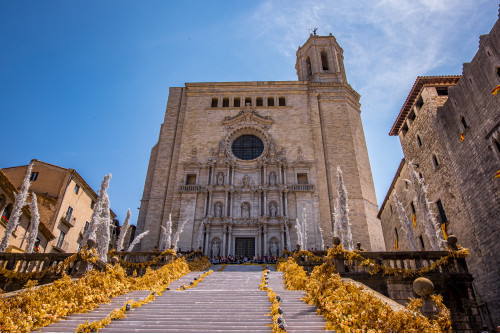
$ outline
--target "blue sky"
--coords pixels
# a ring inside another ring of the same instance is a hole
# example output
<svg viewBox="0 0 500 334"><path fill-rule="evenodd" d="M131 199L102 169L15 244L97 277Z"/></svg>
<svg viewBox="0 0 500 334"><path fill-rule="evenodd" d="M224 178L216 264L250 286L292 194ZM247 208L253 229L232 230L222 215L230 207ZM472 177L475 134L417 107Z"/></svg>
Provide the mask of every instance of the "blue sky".
<svg viewBox="0 0 500 334"><path fill-rule="evenodd" d="M383 200L402 156L398 138L387 135L417 76L461 74L463 62L469 62L477 51L479 36L488 33L498 17L498 0L476 0L290 1L51 1L0 0L0 107L3 135L0 168L27 164L33 158L77 170L96 191L104 175L112 172L109 192L112 208L122 222L129 207L132 212L132 221L136 221L151 149L157 140L168 96L168 88L183 86L185 82L253 81L297 80L295 69L295 52L307 39L310 28L317 27L320 35L334 34L343 49L348 82L361 94L363 122L379 206Z"/></svg>

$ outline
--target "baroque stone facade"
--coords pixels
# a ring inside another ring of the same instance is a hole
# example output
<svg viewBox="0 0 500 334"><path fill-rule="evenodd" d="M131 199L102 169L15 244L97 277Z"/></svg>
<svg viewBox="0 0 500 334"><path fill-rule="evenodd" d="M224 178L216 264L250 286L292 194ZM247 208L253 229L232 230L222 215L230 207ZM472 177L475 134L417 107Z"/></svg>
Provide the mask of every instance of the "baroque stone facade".
<svg viewBox="0 0 500 334"><path fill-rule="evenodd" d="M412 200L405 190L409 163L424 178L432 208L439 223L444 225L448 234L456 235L461 245L470 249L471 254L467 259L468 268L474 277L474 285L482 306L484 321L491 326L500 325L500 261L498 255L500 251L500 180L494 178L500 167L500 95L492 95L492 91L500 82L500 21L497 21L490 33L480 37L479 50L471 62L464 64L462 77L419 77L416 82L390 133L399 136L405 157L392 184L379 213L382 223L387 249L394 249L395 239L399 236L399 249L408 249L407 241L401 231L401 223L394 205L394 191L400 196L409 218L413 213ZM418 244L427 250L427 236L420 225L417 211L415 235Z"/></svg>
<svg viewBox="0 0 500 334"><path fill-rule="evenodd" d="M349 196L350 218L354 242L360 242L368 250L385 250L382 233L377 214L377 204L360 115L359 95L347 83L341 49L333 36L311 36L305 44L298 49L296 67L299 81L198 83L186 83L184 87L170 89L164 122L161 127L158 143L152 149L137 226L136 235L149 229L150 233L142 241L140 250L150 250L159 247L160 227L165 226L171 213L175 232L177 222L189 219L177 245L182 250L201 248L208 256L246 255L279 256L285 248L294 249L297 243L296 221L307 220L307 248L321 248L321 237L326 244L331 244L334 208L337 195L336 167L341 166Z"/></svg>

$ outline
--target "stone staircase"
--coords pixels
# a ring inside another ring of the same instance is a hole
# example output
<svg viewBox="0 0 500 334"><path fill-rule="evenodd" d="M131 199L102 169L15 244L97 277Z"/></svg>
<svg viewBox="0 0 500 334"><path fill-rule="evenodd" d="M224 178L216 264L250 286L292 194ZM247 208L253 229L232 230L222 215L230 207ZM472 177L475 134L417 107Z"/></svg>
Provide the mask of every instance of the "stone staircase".
<svg viewBox="0 0 500 334"><path fill-rule="evenodd" d="M147 332L178 333L201 332L208 333L229 332L271 332L270 302L265 291L259 290L262 276L262 266L252 265L228 265L223 272L214 272L192 289L176 290L183 284L189 285L201 272L192 272L170 284L170 291L166 291L154 301L128 312L126 319L116 320L106 327L99 330L99 332L121 332L136 333ZM300 300L303 291L289 291L285 290L280 273L275 271L273 266L268 266L271 271L269 281L270 287L282 297L281 306L287 326L287 332L324 332L325 322L321 316L317 315L314 307L309 306ZM122 306L126 300L133 299L137 300L146 297L150 291L134 291L124 295L113 298L111 304L104 304L95 310L84 314L74 314L59 322L41 329L42 332L74 332L80 323L102 319L108 316L111 311Z"/></svg>
<svg viewBox="0 0 500 334"><path fill-rule="evenodd" d="M286 331L289 333L294 333L298 332L303 333L312 332L316 333L327 332L325 328L326 322L321 315L317 314L315 306L309 306L300 299L306 294L303 290L286 290L281 272L277 272L274 267L269 267L270 273L268 274L269 280L269 287L274 290L281 299L280 306L283 311L283 315L286 325Z"/></svg>

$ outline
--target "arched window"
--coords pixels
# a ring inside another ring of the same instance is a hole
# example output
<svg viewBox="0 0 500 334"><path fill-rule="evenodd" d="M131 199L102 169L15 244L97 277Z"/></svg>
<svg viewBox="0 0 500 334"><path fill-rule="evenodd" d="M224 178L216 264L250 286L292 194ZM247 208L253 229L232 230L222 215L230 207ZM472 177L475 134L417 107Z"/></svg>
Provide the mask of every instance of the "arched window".
<svg viewBox="0 0 500 334"><path fill-rule="evenodd" d="M306 70L307 78L311 77L312 75L312 71L311 62L309 57L307 57L306 60Z"/></svg>
<svg viewBox="0 0 500 334"><path fill-rule="evenodd" d="M328 71L329 69L328 64L328 60L326 51L322 51L321 53L321 57L322 67L323 71Z"/></svg>
<svg viewBox="0 0 500 334"><path fill-rule="evenodd" d="M1 218L4 223L8 223L7 222L10 217L12 209L12 203L11 203L7 205L3 211L2 216Z"/></svg>

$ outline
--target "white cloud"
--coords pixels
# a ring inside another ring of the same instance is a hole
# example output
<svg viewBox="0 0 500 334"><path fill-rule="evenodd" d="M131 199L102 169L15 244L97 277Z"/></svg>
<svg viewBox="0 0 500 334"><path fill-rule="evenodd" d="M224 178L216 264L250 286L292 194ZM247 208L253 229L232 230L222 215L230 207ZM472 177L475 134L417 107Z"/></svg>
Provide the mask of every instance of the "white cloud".
<svg viewBox="0 0 500 334"><path fill-rule="evenodd" d="M250 17L251 25L256 27L255 34L270 48L274 48L288 58L288 62L295 62L295 52L299 46L304 44L311 28L317 27L319 35L333 34L344 51L344 59L348 81L362 96L362 114L374 175L381 175L383 170L396 170L400 157L400 150L394 151L394 166L387 165L387 159L378 159L379 156L387 156L387 152L378 152L374 142L383 147L393 146L394 138L389 138L387 134L417 76L426 75L460 74L462 62L468 62L476 51L479 35L488 32L496 18L496 9L498 5L489 0L395 0L369 1L333 0L311 1L273 0L263 2ZM383 179L374 183L389 184L393 175L390 171ZM381 203L387 189L377 189L377 197ZM467 55L463 55L464 49L469 50Z"/></svg>

